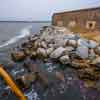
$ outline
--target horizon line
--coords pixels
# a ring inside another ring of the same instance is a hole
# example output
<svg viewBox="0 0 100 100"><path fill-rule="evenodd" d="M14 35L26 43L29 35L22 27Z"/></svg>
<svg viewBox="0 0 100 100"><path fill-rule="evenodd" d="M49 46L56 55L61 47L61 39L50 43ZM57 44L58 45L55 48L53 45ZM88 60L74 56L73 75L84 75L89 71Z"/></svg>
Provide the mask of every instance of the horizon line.
<svg viewBox="0 0 100 100"><path fill-rule="evenodd" d="M49 20L38 20L34 21L22 20L0 20L0 22L53 22Z"/></svg>

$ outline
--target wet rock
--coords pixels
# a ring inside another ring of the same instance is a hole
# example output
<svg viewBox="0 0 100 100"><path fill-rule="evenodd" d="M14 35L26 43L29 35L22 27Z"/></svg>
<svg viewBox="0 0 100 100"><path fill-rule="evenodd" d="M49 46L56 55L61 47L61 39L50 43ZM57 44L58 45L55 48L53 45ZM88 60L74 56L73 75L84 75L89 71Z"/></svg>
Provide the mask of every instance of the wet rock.
<svg viewBox="0 0 100 100"><path fill-rule="evenodd" d="M88 53L88 48L83 46L79 46L78 48L77 46L76 53L77 55L84 59L88 58L89 54Z"/></svg>
<svg viewBox="0 0 100 100"><path fill-rule="evenodd" d="M96 67L100 68L100 57L97 57L97 58L93 60L92 65L93 63Z"/></svg>
<svg viewBox="0 0 100 100"><path fill-rule="evenodd" d="M90 60L94 60L96 56L96 55L93 49L89 49L89 58Z"/></svg>
<svg viewBox="0 0 100 100"><path fill-rule="evenodd" d="M79 78L83 80L85 80L88 79L86 80L96 81L97 79L93 73L85 72L86 71L82 71L77 74L79 74Z"/></svg>
<svg viewBox="0 0 100 100"><path fill-rule="evenodd" d="M100 91L100 80L96 82L94 87Z"/></svg>
<svg viewBox="0 0 100 100"><path fill-rule="evenodd" d="M36 77L34 73L32 74L33 73L28 73L22 76L17 78L16 81L21 89L25 89L29 88L29 87L33 81L34 82L36 79Z"/></svg>
<svg viewBox="0 0 100 100"><path fill-rule="evenodd" d="M45 49L43 48L38 48L37 50L37 54L40 56L47 57L47 54Z"/></svg>
<svg viewBox="0 0 100 100"><path fill-rule="evenodd" d="M47 47L47 45L45 41L42 41L41 43L41 47L46 49Z"/></svg>
<svg viewBox="0 0 100 100"><path fill-rule="evenodd" d="M36 78L35 73L30 73L26 74L23 76L21 77L26 81L32 82L36 80Z"/></svg>
<svg viewBox="0 0 100 100"><path fill-rule="evenodd" d="M46 75L41 72L35 74L37 78L37 81L45 88L49 87L48 86L48 79Z"/></svg>
<svg viewBox="0 0 100 100"><path fill-rule="evenodd" d="M85 80L84 83L84 87L88 88L92 88L95 87L95 81L87 80Z"/></svg>
<svg viewBox="0 0 100 100"><path fill-rule="evenodd" d="M60 59L59 59L62 64L69 64L70 60L69 56L67 55L60 57Z"/></svg>
<svg viewBox="0 0 100 100"><path fill-rule="evenodd" d="M31 52L30 51L28 48L26 48L22 51L24 51L25 55L29 56Z"/></svg>
<svg viewBox="0 0 100 100"><path fill-rule="evenodd" d="M54 46L54 44L50 43L48 45L49 48L53 48Z"/></svg>
<svg viewBox="0 0 100 100"><path fill-rule="evenodd" d="M40 47L40 41L38 40L34 42L34 47L35 49L39 47Z"/></svg>
<svg viewBox="0 0 100 100"><path fill-rule="evenodd" d="M46 50L47 54L48 55L49 55L53 52L54 48L49 48Z"/></svg>
<svg viewBox="0 0 100 100"><path fill-rule="evenodd" d="M78 46L82 46L89 47L89 41L86 39L80 38L78 41Z"/></svg>
<svg viewBox="0 0 100 100"><path fill-rule="evenodd" d="M28 43L26 42L25 42L21 44L22 48L23 48L27 47Z"/></svg>
<svg viewBox="0 0 100 100"><path fill-rule="evenodd" d="M97 46L94 50L96 54L100 55L100 46Z"/></svg>
<svg viewBox="0 0 100 100"><path fill-rule="evenodd" d="M95 41L91 40L89 40L89 48L96 48L98 45L99 44Z"/></svg>
<svg viewBox="0 0 100 100"><path fill-rule="evenodd" d="M74 49L74 47L70 46L65 47L66 51L69 52L73 51Z"/></svg>
<svg viewBox="0 0 100 100"><path fill-rule="evenodd" d="M80 38L78 41L78 45L81 46L85 46L89 48L93 48L92 49L97 47L98 43L95 41L86 39Z"/></svg>
<svg viewBox="0 0 100 100"><path fill-rule="evenodd" d="M73 61L72 59L71 66L76 69L81 69L89 66L88 65L84 60L78 60L74 59Z"/></svg>
<svg viewBox="0 0 100 100"><path fill-rule="evenodd" d="M62 72L56 71L55 74L57 79L63 81L65 81L64 74Z"/></svg>
<svg viewBox="0 0 100 100"><path fill-rule="evenodd" d="M32 42L36 41L38 38L38 36L33 36L31 39Z"/></svg>
<svg viewBox="0 0 100 100"><path fill-rule="evenodd" d="M30 62L25 62L23 65L25 69L27 69L28 72L33 72L34 73L39 72L39 68L37 64Z"/></svg>
<svg viewBox="0 0 100 100"><path fill-rule="evenodd" d="M62 47L60 47L58 48L51 53L50 58L54 58L55 59L61 56L66 49Z"/></svg>
<svg viewBox="0 0 100 100"><path fill-rule="evenodd" d="M34 51L33 51L30 56L31 59L35 59L37 55L38 54Z"/></svg>
<svg viewBox="0 0 100 100"><path fill-rule="evenodd" d="M68 46L69 45L76 47L77 45L77 41L75 40L69 40L68 42Z"/></svg>
<svg viewBox="0 0 100 100"><path fill-rule="evenodd" d="M15 51L11 53L11 57L13 61L18 62L16 61L21 61L25 60L26 56L23 51Z"/></svg>

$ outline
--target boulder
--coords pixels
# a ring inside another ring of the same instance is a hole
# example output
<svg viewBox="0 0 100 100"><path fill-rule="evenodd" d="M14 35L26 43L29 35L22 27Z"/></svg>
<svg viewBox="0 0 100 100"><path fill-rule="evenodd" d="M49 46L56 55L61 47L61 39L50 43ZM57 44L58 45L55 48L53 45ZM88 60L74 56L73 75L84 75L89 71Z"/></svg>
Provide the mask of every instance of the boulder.
<svg viewBox="0 0 100 100"><path fill-rule="evenodd" d="M62 47L60 47L55 50L50 54L50 58L54 58L55 59L61 56L66 49Z"/></svg>
<svg viewBox="0 0 100 100"><path fill-rule="evenodd" d="M95 83L95 88L100 91L100 80Z"/></svg>
<svg viewBox="0 0 100 100"><path fill-rule="evenodd" d="M95 65L96 65L96 67L100 69L100 57L96 57L98 58L94 59L92 63Z"/></svg>
<svg viewBox="0 0 100 100"><path fill-rule="evenodd" d="M88 54L89 56L88 51L88 47L83 46L79 46L78 48L77 46L76 53L79 57L80 55L80 58L84 59L88 58Z"/></svg>
<svg viewBox="0 0 100 100"><path fill-rule="evenodd" d="M49 48L53 48L54 46L54 44L50 43L48 45Z"/></svg>
<svg viewBox="0 0 100 100"><path fill-rule="evenodd" d="M47 47L47 45L45 41L41 41L41 47L46 49Z"/></svg>
<svg viewBox="0 0 100 100"><path fill-rule="evenodd" d="M89 41L86 39L80 38L78 41L78 46L82 46L89 47Z"/></svg>
<svg viewBox="0 0 100 100"><path fill-rule="evenodd" d="M89 40L89 48L96 48L98 45L99 44L95 41L91 40Z"/></svg>
<svg viewBox="0 0 100 100"><path fill-rule="evenodd" d="M18 61L22 61L25 60L26 56L23 51L15 51L11 53L12 60L16 62Z"/></svg>
<svg viewBox="0 0 100 100"><path fill-rule="evenodd" d="M36 40L34 43L34 48L37 48L38 46L38 42Z"/></svg>
<svg viewBox="0 0 100 100"><path fill-rule="evenodd" d="M46 50L47 54L48 55L49 55L53 52L54 48L49 48Z"/></svg>
<svg viewBox="0 0 100 100"><path fill-rule="evenodd" d="M76 47L77 45L77 41L75 40L69 40L68 42L68 46L69 45Z"/></svg>
<svg viewBox="0 0 100 100"><path fill-rule="evenodd" d="M37 55L38 54L34 51L33 51L30 56L31 59L35 59Z"/></svg>
<svg viewBox="0 0 100 100"><path fill-rule="evenodd" d="M94 50L96 54L100 55L100 46L97 46Z"/></svg>
<svg viewBox="0 0 100 100"><path fill-rule="evenodd" d="M61 72L56 71L55 74L57 79L65 82L64 74Z"/></svg>
<svg viewBox="0 0 100 100"><path fill-rule="evenodd" d="M60 57L60 59L59 59L62 64L69 64L70 60L69 56L67 55Z"/></svg>
<svg viewBox="0 0 100 100"><path fill-rule="evenodd" d="M85 70L81 70L81 72L80 70L78 74L80 79L84 80L88 80L95 81L96 80L96 76L95 78L94 73L86 72Z"/></svg>
<svg viewBox="0 0 100 100"><path fill-rule="evenodd" d="M30 53L30 49L26 48L24 50L25 55L28 55L26 56L30 55L31 51Z"/></svg>
<svg viewBox="0 0 100 100"><path fill-rule="evenodd" d="M39 48L37 49L37 53L39 56L46 57L47 57L47 54L45 49L43 48Z"/></svg>
<svg viewBox="0 0 100 100"><path fill-rule="evenodd" d="M65 48L67 52L70 52L74 50L74 47L70 46L68 46Z"/></svg>
<svg viewBox="0 0 100 100"><path fill-rule="evenodd" d="M93 49L90 49L89 52L89 58L90 60L94 60L96 56L96 55Z"/></svg>
<svg viewBox="0 0 100 100"><path fill-rule="evenodd" d="M96 41L84 39L80 38L78 41L78 45L81 46L85 46L91 48L95 48L98 44Z"/></svg>

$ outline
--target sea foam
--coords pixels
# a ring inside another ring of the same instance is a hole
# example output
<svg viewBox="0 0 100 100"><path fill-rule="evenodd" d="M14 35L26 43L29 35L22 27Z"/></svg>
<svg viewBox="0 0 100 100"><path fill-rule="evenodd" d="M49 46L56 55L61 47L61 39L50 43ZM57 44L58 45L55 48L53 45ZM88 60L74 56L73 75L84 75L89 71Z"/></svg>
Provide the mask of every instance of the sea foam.
<svg viewBox="0 0 100 100"><path fill-rule="evenodd" d="M31 31L32 26L28 26L24 28L19 32L20 34L14 37L13 37L9 40L4 43L5 44L0 45L0 48L5 47L14 43L18 41L23 38L28 37L30 35L31 35L30 29Z"/></svg>

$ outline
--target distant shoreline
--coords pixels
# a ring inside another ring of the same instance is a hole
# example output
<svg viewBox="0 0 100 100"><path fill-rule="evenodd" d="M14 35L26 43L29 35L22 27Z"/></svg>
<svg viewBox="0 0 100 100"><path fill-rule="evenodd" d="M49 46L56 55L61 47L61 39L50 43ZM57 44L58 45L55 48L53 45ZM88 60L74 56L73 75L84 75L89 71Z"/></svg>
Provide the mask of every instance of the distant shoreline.
<svg viewBox="0 0 100 100"><path fill-rule="evenodd" d="M0 21L1 22L9 22L13 23L16 22L17 24L17 22L30 23L50 23L52 21Z"/></svg>

